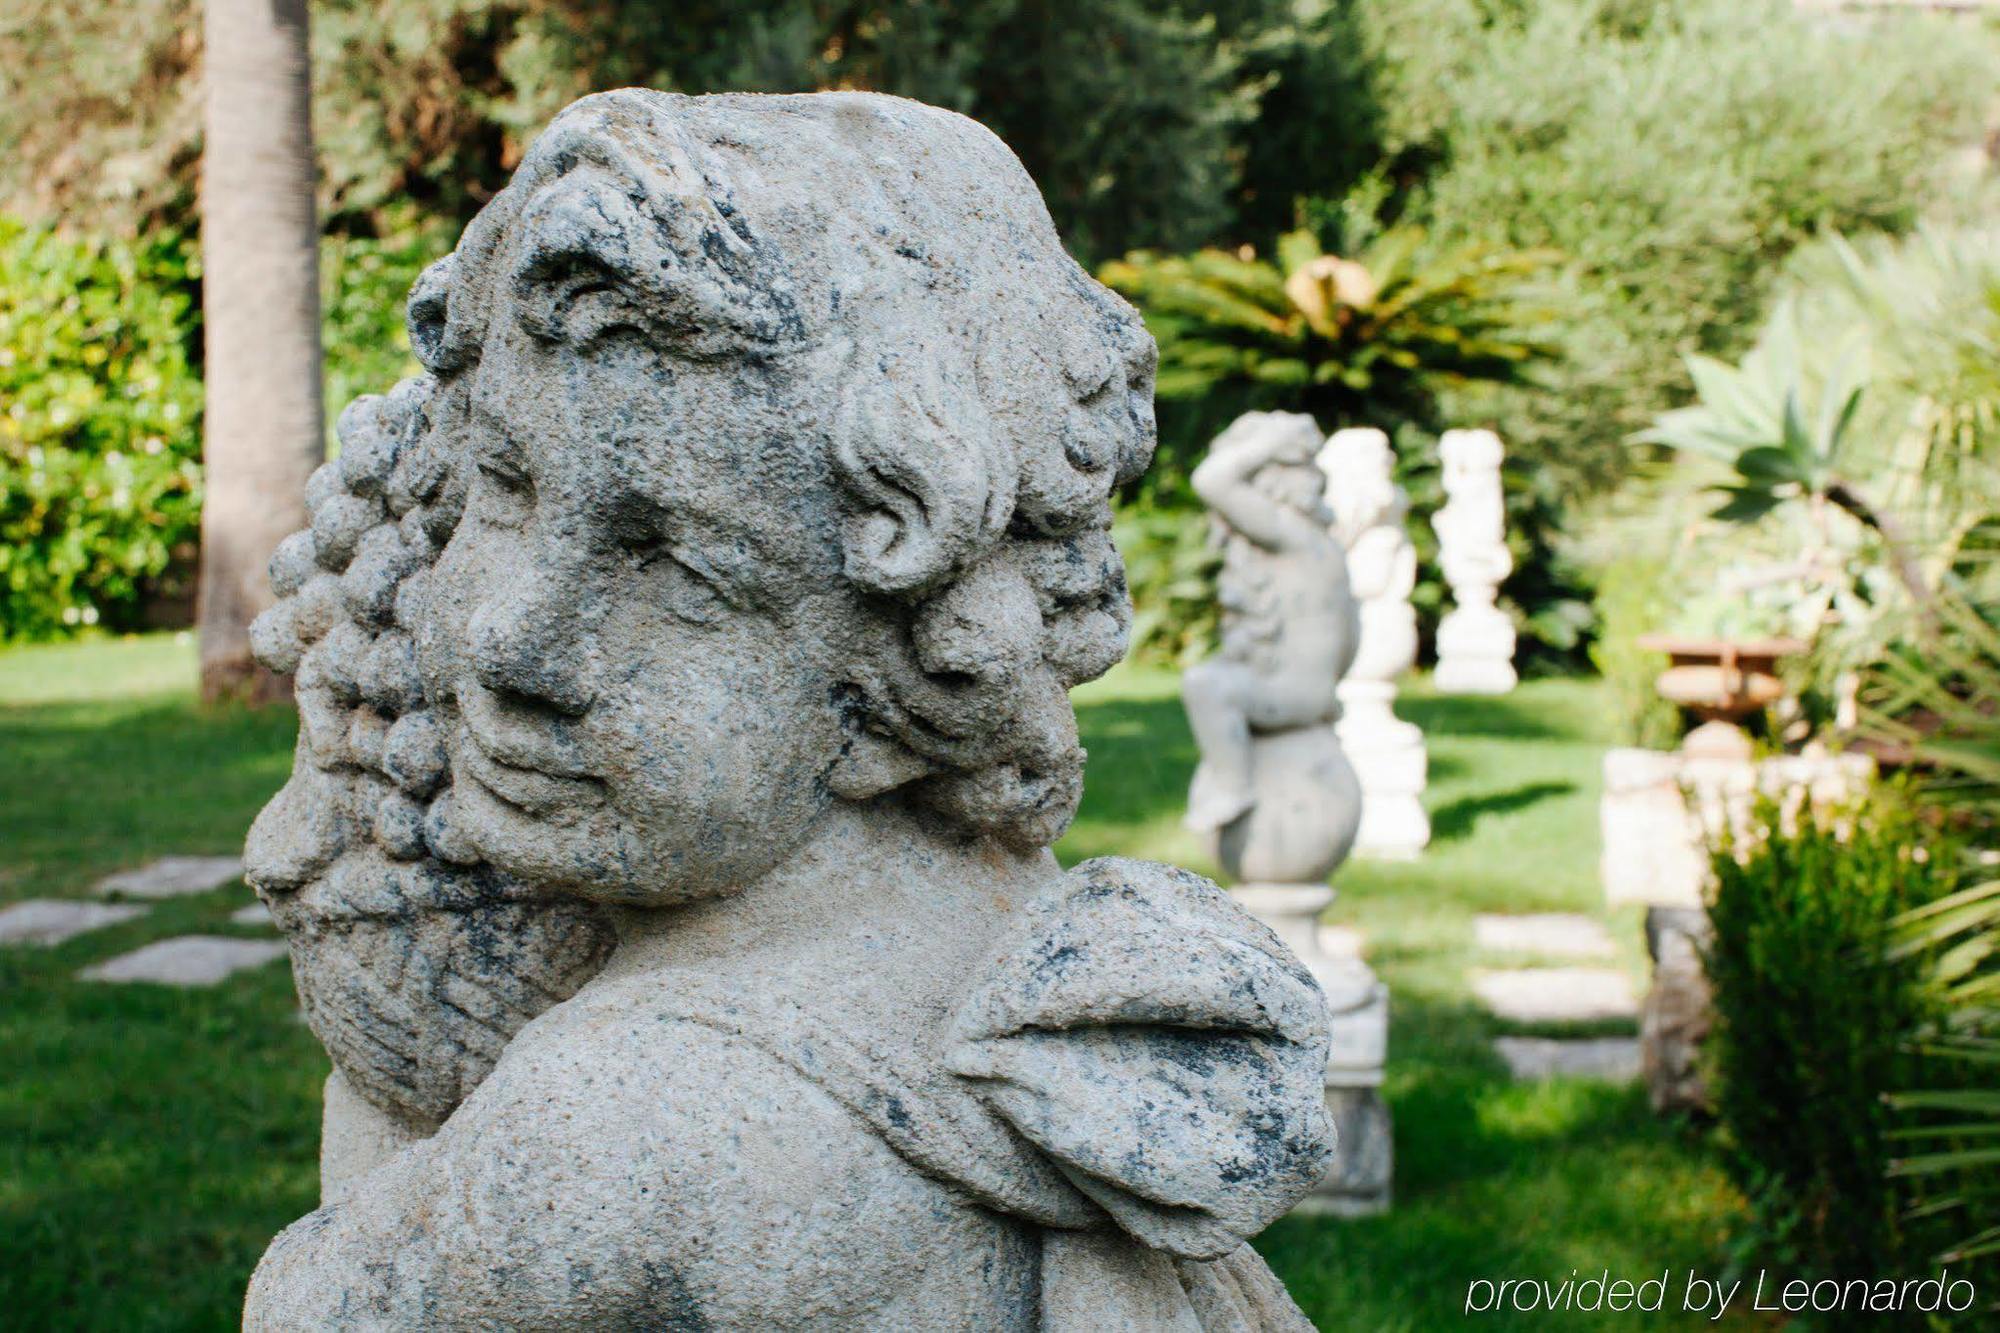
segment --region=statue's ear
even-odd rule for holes
[[[898,596],[921,595],[945,581],[985,542],[1003,533],[1011,514],[1014,478],[1006,473],[1006,455],[993,445],[991,426],[975,391],[968,383],[955,392],[932,372],[919,375],[904,362],[884,361],[868,377],[852,376],[835,419],[833,459],[850,496],[850,513],[843,536],[847,576],[869,591]]]

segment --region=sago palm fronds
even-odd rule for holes
[[[2000,1104],[2000,880],[1988,880],[1903,915],[1898,922],[1897,953],[1930,956],[1930,977],[1946,1019],[1925,1049],[1969,1071],[1968,1087],[1908,1091],[1891,1096],[1891,1104],[1926,1120],[1895,1135],[1913,1150],[1892,1164],[1893,1175],[1943,1178],[1931,1211],[1962,1211],[1970,1228],[1941,1259],[1952,1263],[2000,1253]],[[1877,733],[1903,744],[1935,770],[1925,794],[1991,835],[2000,821],[2000,663],[2000,629],[1979,609],[1956,597],[1942,600],[1937,634],[1923,648],[1894,655],[1878,670],[1874,703]]]
[[[1467,245],[1428,255],[1419,229],[1394,227],[1349,258],[1325,253],[1311,232],[1296,231],[1281,238],[1274,259],[1210,249],[1179,257],[1139,251],[1104,266],[1099,276],[1139,305],[1162,348],[1158,391],[1168,397],[1195,397],[1229,382],[1265,389],[1272,404],[1312,412],[1326,425],[1360,418],[1368,406],[1395,411],[1446,382],[1518,383],[1553,350],[1534,333],[1553,319],[1553,311],[1526,299],[1526,282],[1551,264],[1552,254]]]

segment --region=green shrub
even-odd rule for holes
[[[1907,913],[1899,922],[1899,950],[1930,955],[1930,975],[1946,1015],[1928,1049],[1941,1069],[1959,1077],[1896,1093],[1890,1100],[1907,1118],[1897,1133],[1896,1173],[1921,1183],[1939,1215],[1945,1249],[1940,1262],[1983,1264],[1991,1274],[2000,1254],[2000,1036],[2000,885],[1989,859],[1975,860],[1971,888]],[[2000,837],[2000,719],[1992,705],[2000,695],[2000,605],[1947,596],[1940,607],[1936,632],[1921,644],[1905,644],[1879,664],[1867,689],[1870,731],[1893,746],[1908,747],[1927,768],[1919,798],[1953,821],[1976,847],[1991,848]]]
[[[1124,560],[1134,607],[1131,655],[1143,660],[1184,667],[1211,654],[1217,645],[1219,621],[1215,582],[1222,554],[1209,540],[1209,522],[1204,512],[1186,508],[1159,508],[1142,504],[1125,506],[1118,514],[1111,534]]]
[[[1723,846],[1714,859],[1713,938],[1707,960],[1716,1020],[1711,1041],[1718,1117],[1727,1137],[1730,1167],[1753,1209],[1751,1243],[1761,1259],[1796,1265],[1801,1276],[1850,1277],[1903,1273],[1928,1260],[1929,1250],[1904,1212],[1914,1195],[1890,1175],[1890,1132],[1897,1119],[1884,1094],[1927,1083],[1927,1061],[1914,1045],[1938,1016],[1919,957],[1891,952],[1897,914],[1940,900],[1959,886],[1959,858],[1909,809],[1884,800],[1836,815],[1803,810],[1789,822],[1767,806],[1748,846]]]
[[[1565,255],[1563,357],[1550,371],[1551,392],[1511,393],[1497,427],[1512,447],[1584,491],[1617,479],[1631,464],[1622,440],[1687,391],[1681,355],[1695,350],[1734,356],[1749,342],[1784,256],[1822,229],[1903,231],[1952,196],[1947,160],[1981,138],[2000,62],[1992,34],[1981,25],[1902,14],[1895,22],[1835,26],[1798,13],[1788,0],[1362,0],[1336,17],[1356,48],[1371,71],[1380,154],[1403,190],[1391,206],[1442,241],[1553,249]]]
[[[121,628],[137,623],[149,584],[176,568],[188,568],[198,527],[201,385],[190,361],[198,326],[193,310],[191,247],[171,235],[141,244],[72,241],[0,217],[0,640],[49,638],[90,626]]]
[[[1678,710],[1658,693],[1655,682],[1670,660],[1665,654],[1641,648],[1638,638],[1661,629],[1672,606],[1672,593],[1664,561],[1626,554],[1597,571],[1595,595],[1597,635],[1589,650],[1590,659],[1610,689],[1617,721],[1626,743],[1659,749],[1671,749],[1681,735]]]
[[[335,447],[332,425],[345,405],[360,394],[381,394],[398,381],[421,370],[409,344],[404,312],[409,289],[425,265],[451,250],[452,239],[441,224],[418,225],[412,218],[380,238],[332,236],[323,238],[320,249],[325,406],[329,448]]]

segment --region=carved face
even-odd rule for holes
[[[724,370],[663,356],[639,338],[613,334],[582,346],[532,337],[503,306],[470,392],[467,510],[433,574],[420,652],[433,697],[456,701],[448,742],[454,774],[453,824],[480,857],[522,878],[612,900],[670,902],[741,884],[779,863],[802,842],[828,799],[824,778],[840,747],[829,628],[855,613],[841,578],[827,487],[797,420],[744,385],[741,365]],[[741,404],[724,418],[692,410],[733,397]],[[704,375],[717,383],[694,390],[684,381]]]
[[[1310,463],[1274,462],[1259,469],[1252,479],[1252,485],[1265,496],[1320,521],[1325,521],[1327,515],[1323,502],[1325,478],[1316,465]]]

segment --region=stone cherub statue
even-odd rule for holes
[[[1213,885],[1173,868],[1107,858],[1064,873],[1046,849],[1075,812],[1084,761],[1066,691],[1120,659],[1130,616],[1106,498],[1150,458],[1154,349],[1133,312],[1065,256],[1033,184],[1000,142],[966,118],[880,95],[706,98],[626,90],[566,109],[410,299],[411,340],[428,373],[342,414],[343,454],[313,481],[311,530],[287,541],[271,567],[282,600],[255,628],[261,658],[296,675],[302,727],[293,777],[251,831],[248,874],[289,936],[306,1017],[329,1051],[321,1208],[275,1239],[249,1288],[251,1329],[440,1328],[1303,1329],[1310,1326],[1246,1242],[1326,1172],[1327,1013],[1309,973]]]
[[[1432,525],[1440,540],[1440,563],[1455,604],[1438,626],[1435,683],[1441,691],[1474,694],[1505,694],[1519,681],[1512,661],[1517,637],[1508,615],[1497,606],[1497,590],[1513,567],[1505,539],[1505,516],[1501,472],[1504,448],[1496,433],[1485,429],[1445,431],[1440,441],[1442,479],[1448,502],[1433,516]]]
[[[1352,666],[1338,687],[1343,710],[1337,730],[1344,750],[1357,773],[1363,795],[1362,816],[1355,843],[1356,854],[1395,858],[1415,856],[1429,841],[1430,827],[1420,800],[1427,781],[1427,758],[1422,731],[1394,714],[1398,678],[1413,666],[1418,650],[1418,627],[1411,599],[1417,576],[1417,553],[1404,527],[1410,499],[1394,478],[1395,456],[1385,431],[1363,427],[1336,430],[1317,455],[1334,517],[1333,532],[1345,550],[1351,591],[1359,607],[1359,644]]]
[[[1183,701],[1202,757],[1190,791],[1187,825],[1205,838],[1225,870],[1242,880],[1319,885],[1349,851],[1360,816],[1360,792],[1333,730],[1341,714],[1337,688],[1357,652],[1359,626],[1342,547],[1329,531],[1322,474],[1313,460],[1321,438],[1310,415],[1252,411],[1220,434],[1192,476],[1193,487],[1210,508],[1225,553],[1218,587],[1222,613],[1221,650],[1183,675]]]

